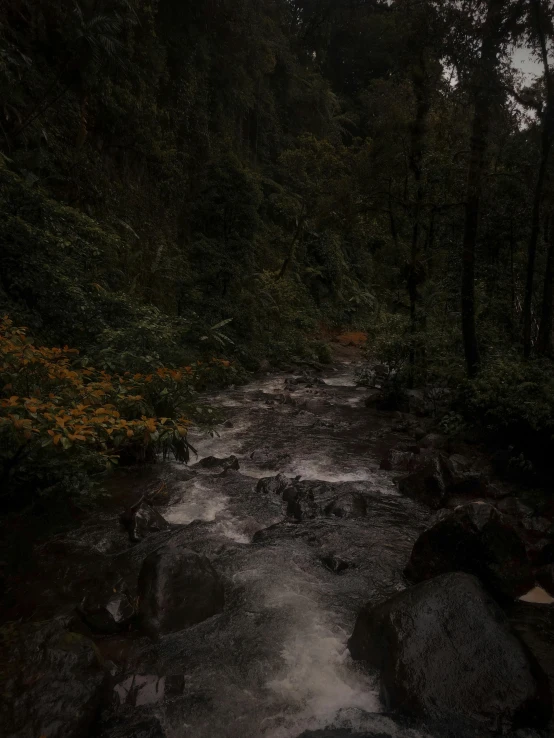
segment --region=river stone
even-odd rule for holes
[[[451,513],[445,515],[430,528],[422,533],[414,545],[410,559],[405,571],[407,578],[414,582],[421,582],[451,571],[463,571],[475,575],[495,593],[515,599],[533,588],[534,580],[523,541],[508,519],[490,504],[475,502],[458,507]]]
[[[354,492],[347,492],[331,501],[325,508],[324,511],[327,516],[345,518],[358,518],[367,516],[367,499],[363,494]]]
[[[139,577],[139,612],[142,625],[146,632],[160,635],[178,631],[202,621],[222,611],[224,606],[224,587],[221,579],[208,558],[182,546],[168,544],[151,553],[143,562]]]
[[[350,566],[349,562],[333,554],[329,554],[321,557],[321,561],[325,567],[334,573],[339,574],[344,571],[348,569]]]
[[[225,458],[220,458],[213,456],[209,456],[202,459],[191,468],[195,469],[204,469],[208,470],[215,469],[226,469],[239,470],[240,466],[237,457],[233,455]]]
[[[443,720],[450,724],[462,721],[500,731],[516,727],[540,728],[547,725],[552,713],[551,697],[547,677],[532,656],[510,629],[506,616],[476,578],[456,571],[412,587],[375,606],[370,602],[360,613],[348,645],[354,659],[363,661],[380,670],[381,697],[386,707],[420,719]]]
[[[399,491],[406,496],[417,500],[435,510],[445,505],[449,488],[453,481],[453,473],[447,457],[442,454],[425,455],[417,456],[417,465],[414,471],[402,477],[398,481]]]
[[[158,717],[154,715],[137,713],[135,707],[130,707],[125,710],[107,719],[101,727],[98,734],[99,738],[166,738],[166,733]]]
[[[167,529],[171,526],[154,507],[142,499],[138,504],[127,509],[120,517],[120,523],[127,531],[131,542],[137,542],[145,538],[152,533]]]
[[[0,679],[2,686],[0,697],[0,722],[3,734],[12,738],[38,738],[43,735],[52,738],[83,738],[88,732],[97,715],[107,674],[101,666],[98,653],[92,641],[84,636],[66,631],[59,621],[21,625],[7,625],[0,630]]]
[[[92,631],[105,634],[112,634],[122,630],[129,625],[135,613],[135,609],[128,596],[124,593],[115,593],[111,590],[103,593],[92,593],[86,596],[78,609],[80,615]]]
[[[412,471],[417,468],[418,462],[420,463],[419,453],[398,449],[390,449],[380,462],[380,469],[390,471],[400,471],[407,472]]]
[[[439,450],[443,450],[447,447],[449,442],[448,437],[442,434],[434,433],[429,433],[420,440],[420,445],[424,448]]]
[[[280,494],[290,485],[290,480],[282,474],[278,474],[277,476],[271,477],[266,477],[259,480],[256,487],[256,492],[264,494]]]

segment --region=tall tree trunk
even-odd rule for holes
[[[532,310],[536,256],[540,230],[541,210],[550,149],[552,143],[551,120],[554,113],[554,90],[549,68],[547,47],[542,20],[542,13],[540,0],[530,0],[533,15],[542,58],[547,97],[542,116],[541,147],[541,159],[534,192],[530,238],[528,248],[527,270],[523,312],[523,330],[524,352],[525,359],[530,356],[532,348]]]
[[[294,257],[297,244],[302,234],[306,218],[306,209],[304,205],[302,207],[301,213],[297,221],[297,226],[289,247],[289,251],[278,274],[278,280],[282,279],[285,275]]]
[[[544,127],[542,134],[542,143],[541,160],[534,192],[530,238],[528,248],[527,269],[523,313],[524,355],[526,359],[530,356],[532,348],[532,309],[534,285],[534,277],[537,248],[539,238],[541,210],[550,144],[548,132]]]
[[[479,370],[480,360],[476,331],[475,312],[475,266],[482,184],[488,140],[492,104],[491,81],[496,76],[501,36],[503,0],[489,0],[487,15],[484,25],[479,66],[474,75],[474,109],[466,190],[465,218],[462,257],[462,275],[461,298],[463,344],[468,377],[474,377]]]
[[[424,51],[422,51],[418,65],[412,69],[412,82],[416,100],[416,114],[411,127],[411,146],[409,160],[409,164],[415,183],[415,202],[413,210],[413,224],[407,284],[410,306],[410,334],[411,338],[410,353],[410,365],[409,386],[413,386],[415,374],[416,353],[415,338],[419,327],[418,321],[419,286],[423,279],[423,270],[420,257],[420,242],[421,220],[425,190],[423,179],[423,172],[425,145],[428,117],[430,109],[430,95],[429,80],[426,68]]]
[[[540,354],[546,356],[552,356],[553,352],[552,334],[553,324],[554,296],[554,235],[553,231],[554,221],[554,213],[546,220],[544,238],[547,248],[547,256],[544,280],[542,305],[537,348]]]

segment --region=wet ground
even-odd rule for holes
[[[354,366],[345,364],[316,375],[312,386],[294,383],[295,374],[270,375],[249,385],[217,394],[209,400],[224,408],[228,421],[216,437],[190,436],[201,458],[237,456],[240,470],[196,469],[194,476],[183,464],[159,464],[153,472],[117,479],[119,498],[136,498],[145,490],[160,489],[161,512],[173,527],[132,547],[109,506],[80,528],[46,544],[26,586],[13,593],[20,614],[36,620],[74,611],[75,603],[101,579],[119,576],[131,584],[145,556],[171,539],[209,556],[226,581],[226,604],[224,612],[196,626],[155,641],[133,633],[95,639],[104,657],[114,665],[115,702],[127,702],[127,692],[134,687],[134,707],[149,705],[160,716],[170,738],[295,738],[304,731],[332,727],[360,733],[374,722],[371,715],[381,710],[373,676],[351,660],[346,645],[358,611],[366,601],[379,601],[406,587],[402,572],[418,534],[430,523],[432,511],[398,494],[392,473],[378,469],[384,450],[404,439],[394,427],[394,415],[369,411],[363,403],[367,392],[354,386]],[[536,651],[554,644],[551,608],[520,603],[514,610],[514,621]],[[295,516],[279,495],[257,491],[258,480],[281,473],[304,482],[307,502]],[[177,681],[179,688],[172,697],[160,679]]]

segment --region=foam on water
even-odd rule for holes
[[[228,501],[226,497],[216,493],[205,485],[202,479],[196,479],[184,484],[184,492],[181,501],[169,508],[165,515],[168,522],[182,525],[186,525],[196,520],[207,521],[213,521],[226,509]]]
[[[198,452],[198,461],[209,456],[214,456],[222,458],[237,454],[241,444],[239,436],[245,432],[250,426],[249,422],[243,420],[235,423],[232,428],[221,428],[218,432],[212,436],[206,435],[196,439],[191,433],[191,442]]]
[[[321,606],[322,585],[311,578],[292,562],[286,573],[281,575],[271,588],[266,592],[265,603],[266,608],[281,610],[289,625],[289,635],[285,638],[281,655],[282,667],[278,676],[268,681],[266,687],[274,693],[278,701],[288,705],[287,714],[281,717],[279,726],[267,732],[268,738],[284,738],[337,723],[340,713],[355,711],[374,713],[381,711],[375,685],[368,675],[354,669],[346,646],[347,634],[339,625],[332,622],[332,613]]]
[[[345,482],[358,482],[367,481],[373,478],[374,474],[368,469],[358,469],[354,471],[348,471],[331,466],[329,458],[323,456],[299,460],[292,463],[289,467],[288,473],[293,476],[299,476],[304,480],[315,480],[332,483]]]
[[[194,479],[184,485],[185,489],[181,501],[169,508],[165,515],[167,521],[174,524],[187,525],[195,521],[216,522],[215,530],[222,535],[238,543],[250,543],[251,536],[245,532],[243,522],[231,514],[228,509],[229,498],[216,492],[201,479]]]
[[[351,373],[346,375],[341,375],[324,379],[325,384],[329,386],[356,388],[356,383],[354,382]]]

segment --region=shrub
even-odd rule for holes
[[[24,328],[15,327],[7,316],[0,320],[0,455],[2,487],[12,491],[23,485],[45,487],[57,482],[73,465],[94,472],[109,468],[119,460],[151,459],[156,453],[171,454],[179,461],[188,461],[190,448],[187,438],[187,431],[191,421],[208,422],[213,411],[193,403],[197,386],[206,383],[204,377],[211,372],[222,372],[230,368],[229,362],[218,359],[177,369],[162,367],[149,374],[111,374],[93,367],[75,349],[36,347]]]

